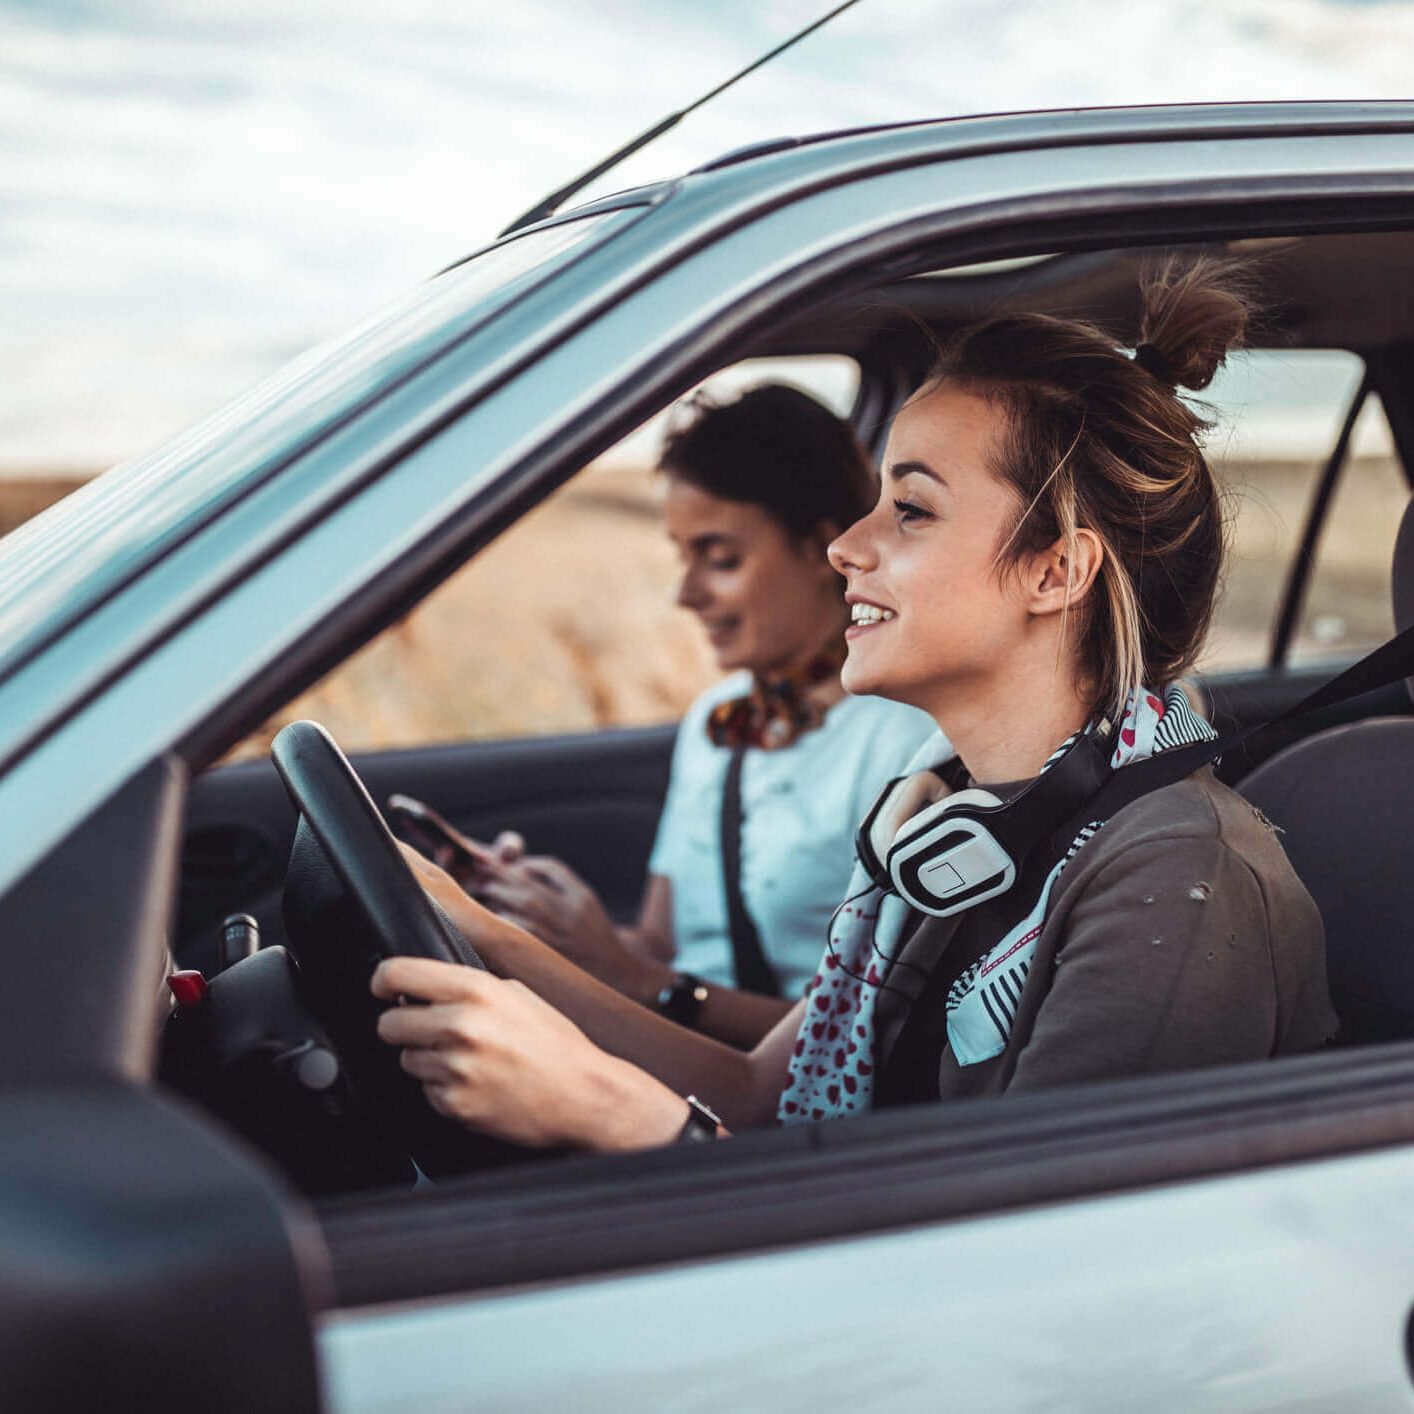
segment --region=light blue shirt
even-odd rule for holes
[[[902,773],[922,742],[937,730],[934,721],[921,711],[877,698],[847,696],[829,710],[822,725],[781,750],[748,750],[742,767],[742,895],[786,998],[798,998],[820,965],[831,915],[843,897],[853,864],[855,830],[889,780]],[[722,791],[730,751],[709,741],[705,723],[713,705],[749,691],[751,677],[743,671],[708,690],[688,709],[676,739],[666,800],[648,870],[671,881],[676,967],[721,985],[733,985],[734,974],[720,851]]]

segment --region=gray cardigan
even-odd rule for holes
[[[1322,923],[1315,904],[1292,870],[1273,829],[1255,809],[1205,770],[1123,808],[1067,865],[1056,883],[1008,1044],[998,1056],[964,1068],[944,1046],[937,1076],[941,1098],[986,1095],[1264,1058],[1318,1048],[1337,1028],[1327,986]],[[896,963],[876,1004],[875,1063],[884,1070],[921,974]],[[958,919],[924,918],[899,953],[899,962],[929,971],[950,946],[966,947],[967,914]]]

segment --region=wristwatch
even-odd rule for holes
[[[689,973],[679,972],[658,993],[655,1004],[659,1012],[669,1020],[689,1028],[695,1028],[701,1010],[709,995],[709,987],[702,979]]]
[[[694,1096],[690,1095],[685,1097],[689,1110],[688,1116],[675,1142],[679,1144],[691,1144],[715,1142],[721,1122],[718,1116],[707,1106]]]

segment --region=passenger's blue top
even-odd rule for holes
[[[850,877],[855,829],[887,781],[902,771],[921,743],[937,729],[931,718],[915,709],[879,699],[846,697],[829,711],[823,724],[779,751],[749,750],[742,769],[742,894],[786,997],[798,998],[820,964],[830,918]],[[740,672],[705,692],[686,713],[675,744],[669,789],[648,870],[671,880],[676,967],[722,985],[734,982],[720,852],[720,820],[724,776],[730,752],[710,742],[705,724],[712,705],[748,691],[749,676]]]

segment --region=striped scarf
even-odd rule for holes
[[[828,945],[810,991],[778,1109],[778,1119],[787,1125],[866,1112],[872,1107],[874,1076],[874,1008],[880,992],[889,988],[888,978],[910,911],[899,897],[874,886],[860,863],[856,862],[846,898],[831,920]],[[1022,988],[1031,966],[1054,883],[1068,863],[1103,826],[1097,821],[1083,826],[1047,877],[1032,909],[956,980],[946,999],[948,1043],[960,1065],[977,1064],[1001,1053],[1010,1037]],[[1130,694],[1120,721],[1112,763],[1117,769],[1170,749],[1213,738],[1215,733],[1192,709],[1181,689],[1174,686],[1161,698],[1143,687]],[[941,733],[926,743],[910,764],[910,773],[937,767]],[[1072,736],[1044,763],[1044,773],[1075,740]]]

